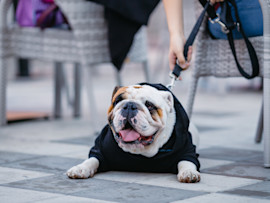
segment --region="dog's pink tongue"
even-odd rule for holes
[[[140,136],[140,134],[134,130],[130,129],[125,129],[127,130],[121,130],[119,133],[123,140],[123,141],[127,142],[131,142],[137,140]]]

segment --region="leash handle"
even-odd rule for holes
[[[235,0],[229,0],[223,4],[228,10],[227,12],[230,12],[228,3],[229,1],[234,8],[235,10],[236,23],[231,16],[231,13],[228,14],[230,15],[226,15],[224,20],[227,24],[235,25],[233,26],[228,26],[229,30],[227,34],[227,38],[233,55],[238,69],[242,76],[246,78],[247,79],[251,79],[259,75],[259,69],[260,71],[258,58],[255,50],[252,44],[249,40],[244,31],[242,27],[237,6]],[[236,28],[237,27],[239,31],[242,35],[247,48],[251,63],[252,68],[252,72],[250,74],[246,72],[242,66],[240,64],[238,60],[237,55],[235,48],[233,34],[232,35],[232,30]]]

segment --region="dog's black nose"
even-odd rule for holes
[[[123,117],[132,118],[137,114],[138,110],[136,103],[132,102],[129,102],[127,103],[123,106],[122,111],[121,113]]]
[[[132,102],[129,102],[125,104],[123,108],[125,110],[133,110],[131,111],[137,110],[137,106],[136,103]]]

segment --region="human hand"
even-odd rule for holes
[[[190,46],[188,50],[187,58],[187,62],[184,57],[183,53],[185,41],[186,41],[184,37],[179,35],[174,35],[170,37],[170,41],[169,60],[169,65],[171,70],[173,70],[176,63],[177,63],[177,61],[181,68],[186,69],[190,66],[190,62],[192,53],[192,47]]]
[[[210,2],[212,5],[219,2],[223,2],[225,0],[210,0]]]

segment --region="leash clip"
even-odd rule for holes
[[[169,76],[171,79],[171,81],[167,86],[168,89],[172,90],[175,85],[175,81],[179,80],[177,76],[175,75],[174,74],[172,70],[169,74]]]
[[[174,67],[173,71],[171,71],[169,75],[172,79],[171,78],[171,82],[168,86],[167,84],[167,89],[168,87],[171,91],[173,87],[174,87],[175,83],[175,81],[180,80],[178,79],[181,73],[181,71],[185,70],[179,66],[177,62],[176,63]]]
[[[238,22],[236,22],[236,25],[238,32],[242,32],[240,30],[240,23]]]
[[[218,13],[216,15],[218,16],[214,19],[209,18],[209,20],[212,24],[217,23],[221,26],[221,29],[223,33],[228,34],[230,31],[227,27],[220,19],[220,17]]]

